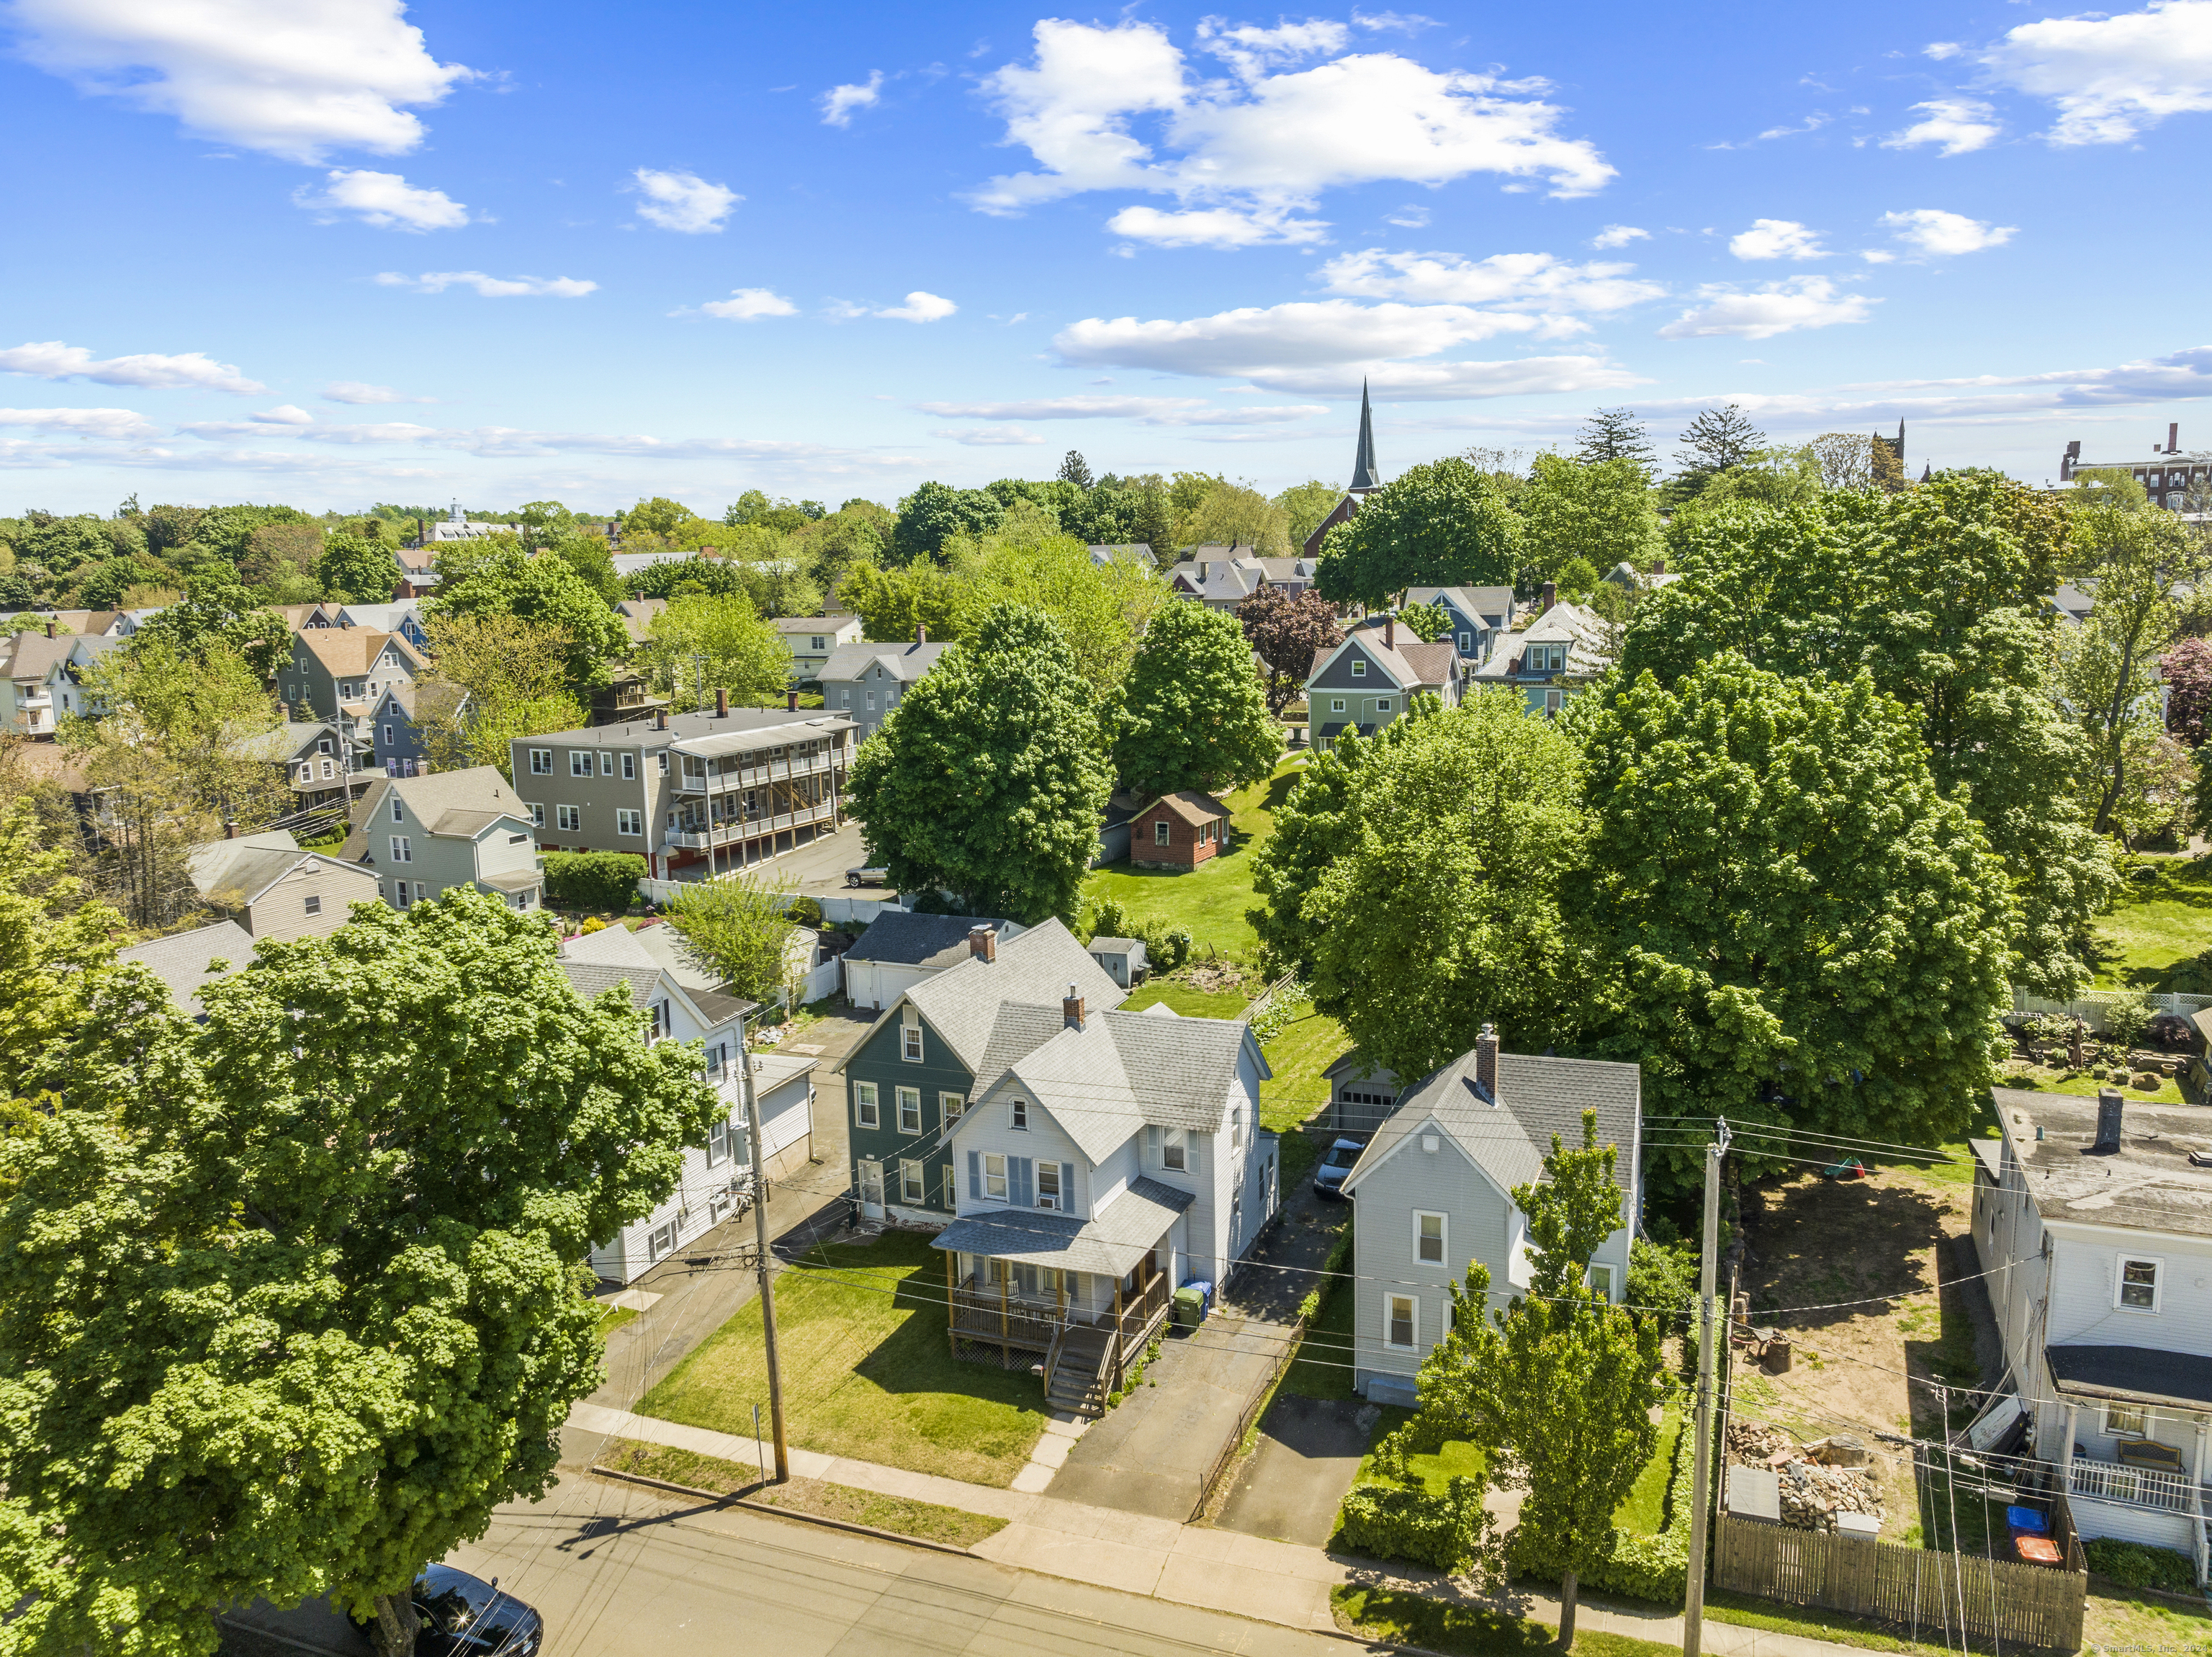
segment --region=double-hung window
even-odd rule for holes
[[[1400,1349],[1412,1349],[1416,1343],[1418,1334],[1418,1301],[1415,1296],[1393,1294],[1385,1298],[1383,1338],[1387,1346]]]
[[[902,1025],[901,1057],[904,1062],[921,1063],[923,1059],[923,1039],[921,1026],[917,1023]]]
[[[672,1252],[677,1246],[679,1226],[678,1219],[672,1218],[650,1231],[647,1239],[649,1261],[655,1263]]]
[[[1161,1130],[1160,1144],[1163,1169],[1179,1172],[1187,1172],[1187,1144],[1184,1130],[1166,1127]]]
[[[1446,1216],[1441,1214],[1418,1212],[1413,1215],[1417,1259],[1424,1264],[1442,1264],[1446,1255]]]
[[[570,752],[570,775],[574,777],[589,777],[592,774],[592,757],[590,752],[573,749]]]
[[[907,1135],[918,1135],[922,1130],[921,1093],[917,1087],[900,1087],[896,1089],[898,1132]]]
[[[732,1124],[726,1118],[711,1124],[708,1133],[706,1151],[707,1166],[711,1168],[729,1159],[731,1153]]]
[[[395,793],[391,802],[391,819],[394,824],[404,824],[405,819],[402,800]]]
[[[1036,1206],[1041,1209],[1064,1210],[1066,1204],[1060,1187],[1060,1164],[1055,1161],[1040,1161],[1036,1167]]]
[[[1340,697],[1332,698],[1331,708],[1332,712],[1341,713],[1346,711],[1346,699]]]
[[[2122,1255],[2118,1261],[2113,1305],[2117,1308],[2156,1313],[2160,1309],[2162,1269],[2162,1261],[2155,1258]]]
[[[310,915],[319,915],[321,909],[321,898],[319,894],[307,894],[304,900],[305,913]]]
[[[624,780],[635,780],[636,774],[636,756],[633,753],[625,752],[621,756],[621,765],[622,775]]]
[[[1365,678],[1367,663],[1364,660],[1356,658],[1350,663],[1350,676],[1355,678]]]
[[[1017,1098],[1011,1102],[1011,1128],[1018,1130],[1026,1130],[1028,1127],[1027,1104],[1025,1100]]]
[[[411,862],[411,843],[410,836],[391,836],[390,840],[391,859],[396,864]]]
[[[642,834],[642,813],[634,808],[617,808],[617,831],[619,836],[637,836]]]
[[[610,752],[603,751],[599,754],[599,775],[603,777],[611,777],[614,773],[614,755]]]
[[[556,808],[556,827],[562,832],[580,832],[580,807],[571,804],[557,804]]]
[[[964,1096],[957,1092],[940,1092],[939,1100],[941,1121],[944,1126],[949,1128],[958,1120],[963,1111],[965,1103]]]
[[[1008,1200],[1006,1156],[990,1153],[983,1157],[984,1194],[989,1199],[1003,1202]]]
[[[528,807],[530,820],[533,827],[542,827],[545,822],[544,803],[530,803]]]
[[[553,771],[553,758],[551,749],[532,748],[529,750],[530,757],[530,771],[532,775],[550,775]]]
[[[900,1163],[901,1199],[904,1202],[919,1205],[926,1201],[926,1171],[924,1162],[915,1160],[902,1160]]]
[[[871,1081],[856,1081],[854,1085],[854,1103],[857,1125],[873,1130],[880,1125],[878,1100],[878,1084]]]
[[[670,756],[665,750],[657,753],[658,771],[660,776],[666,776],[670,770]]]

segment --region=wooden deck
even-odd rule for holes
[[[1167,1276],[1157,1274],[1126,1303],[1118,1282],[1112,1309],[1093,1313],[1072,1309],[1058,1300],[1049,1303],[1023,1297],[1008,1284],[987,1285],[973,1276],[956,1282],[948,1254],[948,1333],[954,1355],[965,1361],[994,1361],[1008,1369],[1018,1368],[1017,1354],[1037,1354],[1048,1397],[1061,1407],[1089,1414],[1103,1413],[1105,1394],[1118,1389],[1130,1368],[1164,1325],[1170,1307]]]

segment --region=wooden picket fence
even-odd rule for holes
[[[2069,1653],[2081,1647],[2086,1591],[2086,1560],[2062,1496],[2053,1500],[2053,1539],[2062,1544],[2064,1569],[1982,1558],[1839,1534],[1797,1529],[1721,1512],[1716,1519],[1711,1581],[1719,1587],[1788,1603],[1820,1607],[1891,1623],[1925,1641],[1976,1640],[2002,1649],[2021,1646]]]

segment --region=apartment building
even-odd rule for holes
[[[671,715],[660,710],[647,718],[514,740],[510,749],[515,786],[545,850],[626,850],[648,858],[654,879],[684,880],[714,877],[807,844],[840,825],[843,783],[854,752],[854,721],[835,714],[799,710],[731,710],[720,692],[714,713]]]

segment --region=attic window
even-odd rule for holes
[[[1367,665],[1364,660],[1355,659],[1351,663],[1350,673],[1352,677],[1358,678],[1364,677]]]
[[[1026,1101],[1018,1098],[1012,1101],[1011,1125],[1014,1130],[1026,1130],[1028,1126]]]

